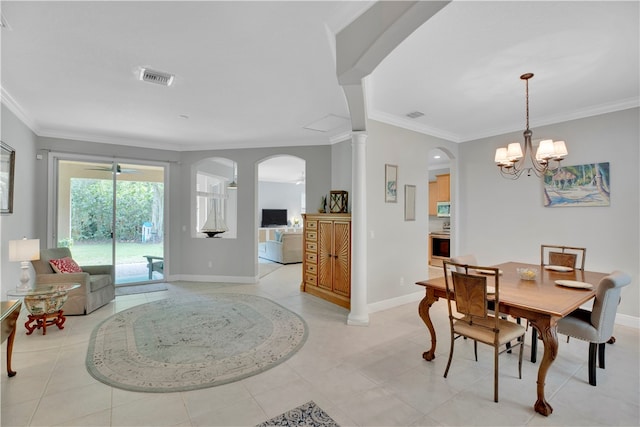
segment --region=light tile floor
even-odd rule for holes
[[[607,370],[598,369],[598,387],[589,386],[587,379],[587,344],[575,339],[569,343],[561,336],[559,354],[547,377],[546,394],[555,412],[548,418],[534,412],[537,366],[524,361],[522,381],[517,378],[517,355],[503,354],[500,359],[500,403],[492,402],[492,352],[480,345],[479,362],[473,361],[472,342],[458,341],[449,379],[442,378],[450,346],[445,303],[434,304],[432,311],[439,340],[436,360],[425,362],[420,355],[429,345],[427,331],[417,313],[417,302],[371,314],[369,327],[346,326],[347,311],[299,291],[301,265],[283,266],[265,276],[256,284],[172,283],[167,291],[119,297],[115,301],[87,316],[69,316],[64,329],[50,328],[44,337],[39,331],[30,336],[25,336],[23,312],[14,350],[13,367],[19,373],[11,379],[6,376],[6,343],[2,345],[1,426],[253,426],[312,399],[342,426],[424,426],[457,425],[518,426],[640,425],[639,330],[616,326],[616,344],[607,346]],[[268,297],[303,316],[309,327],[308,340],[302,349],[283,364],[253,377],[218,387],[186,392],[157,394],[129,392],[107,386],[93,379],[86,371],[85,362],[88,340],[93,328],[110,315],[131,306],[183,293],[240,292]]]

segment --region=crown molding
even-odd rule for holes
[[[37,135],[39,135],[40,128],[37,123],[20,105],[4,88],[5,87],[0,87],[0,103],[4,104],[12,113],[28,127],[31,131]]]
[[[458,143],[462,141],[458,135],[454,134],[407,119],[396,116],[374,109],[370,109],[368,116],[371,119],[393,125],[402,128],[439,138]]]
[[[467,135],[454,134],[419,123],[415,122],[380,111],[374,108],[370,108],[369,118],[375,120],[410,130],[458,143],[467,142],[499,135],[520,131],[524,129],[522,126],[517,126],[487,129]],[[540,118],[536,118],[533,129],[537,127],[546,126],[585,118],[640,107],[640,97],[635,97],[608,103],[598,105],[564,114]]]
[[[609,103],[602,104],[563,114],[536,118],[531,128],[535,133],[535,129],[543,126],[547,126],[586,118],[615,112],[640,107],[640,97],[633,97]],[[524,130],[524,126],[517,126],[488,129],[473,134],[459,135],[459,142],[467,142]]]

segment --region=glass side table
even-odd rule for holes
[[[43,329],[43,335],[46,335],[46,330],[47,326],[56,325],[59,329],[63,329],[66,318],[63,314],[62,307],[67,299],[69,291],[80,287],[79,283],[70,283],[66,284],[44,285],[28,290],[20,290],[8,291],[7,295],[11,297],[23,299],[24,303],[29,313],[28,320],[25,324],[27,331],[27,335],[31,335],[35,329]]]

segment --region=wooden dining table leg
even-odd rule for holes
[[[541,318],[530,320],[533,326],[537,330],[539,335],[542,339],[544,347],[543,357],[538,371],[537,382],[537,400],[534,406],[535,411],[545,416],[550,415],[553,411],[551,405],[546,401],[544,393],[545,382],[548,370],[558,354],[558,344],[555,319],[547,317],[541,317]]]
[[[431,339],[431,347],[428,351],[424,352],[422,356],[424,360],[430,361],[435,358],[436,340],[436,333],[432,322],[429,313],[430,308],[432,304],[438,300],[434,293],[433,289],[429,288],[426,288],[426,295],[421,301],[419,305],[419,315],[425,324],[429,331]]]

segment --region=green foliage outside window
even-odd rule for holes
[[[71,179],[71,240],[80,242],[85,241],[101,241],[111,239],[113,203],[112,181],[80,178]],[[140,241],[142,226],[145,222],[150,222],[159,217],[158,212],[162,212],[162,197],[164,184],[153,182],[117,181],[116,237],[119,242],[133,242]],[[159,233],[162,229],[162,224],[155,224]]]

